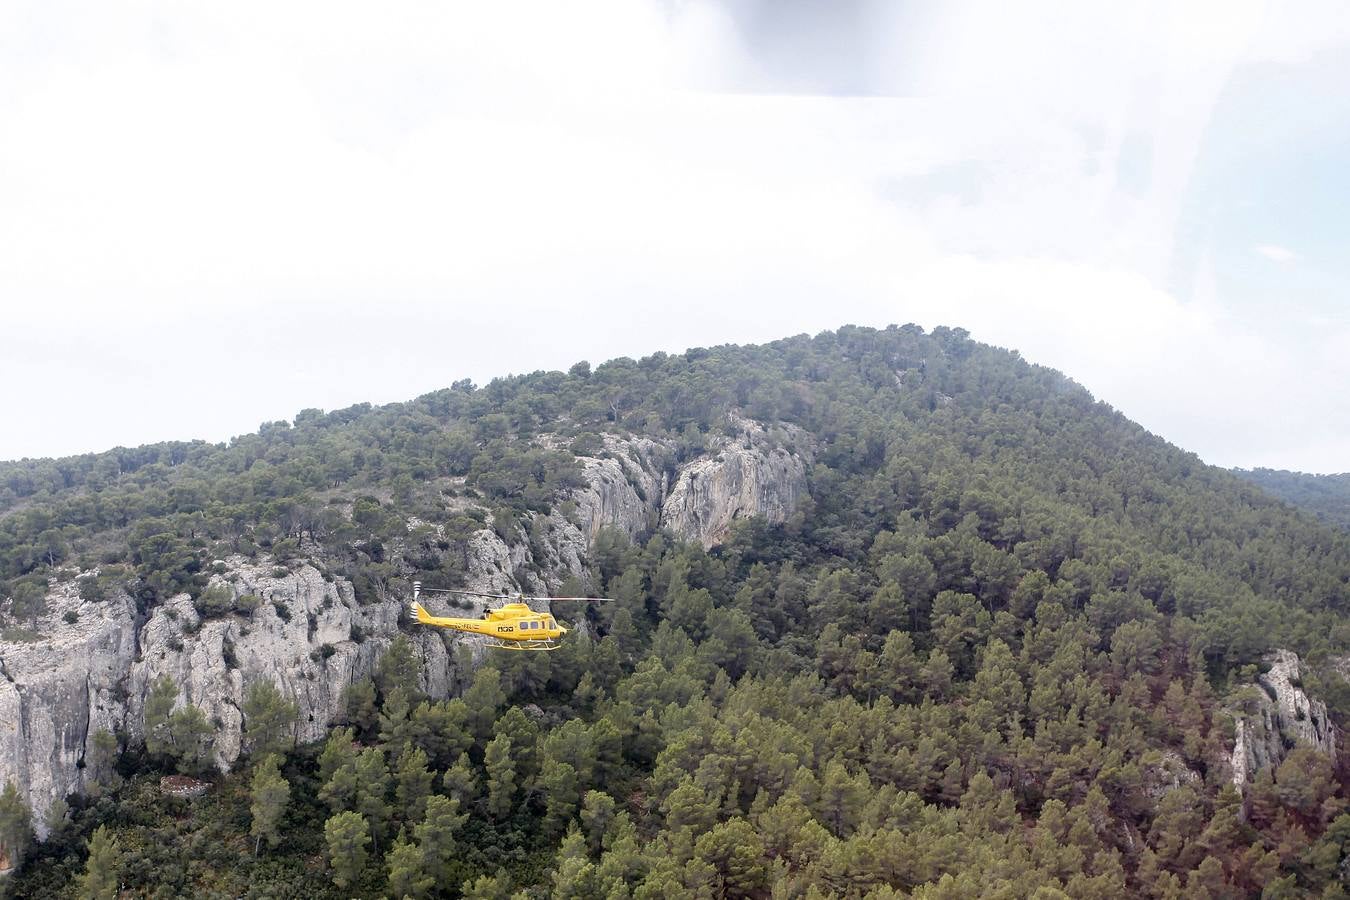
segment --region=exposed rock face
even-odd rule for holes
[[[83,602],[73,581],[54,585],[34,642],[0,642],[0,786],[11,779],[27,800],[40,832],[51,801],[86,789],[84,758],[98,730],[142,738],[144,702],[153,682],[167,675],[179,689],[177,704],[196,704],[216,726],[217,764],[227,768],[241,753],[244,700],[252,683],[266,679],[299,704],[298,740],[318,740],[339,713],[345,688],[371,673],[398,629],[406,597],[393,595],[362,606],[350,584],[341,578],[327,578],[315,565],[301,565],[277,578],[271,561],[231,557],[212,581],[239,596],[253,594],[262,600],[252,612],[202,619],[186,594],[167,599],[139,621],[133,601],[122,592],[103,602]],[[634,537],[659,523],[708,548],[724,538],[736,517],[762,516],[774,523],[785,520],[806,492],[806,459],[781,445],[786,440],[807,449],[806,438],[788,428],[771,437],[758,423],[735,419],[737,438],[718,438],[708,453],[681,466],[668,493],[666,460],[673,458],[674,445],[643,438],[603,437],[605,454],[581,459],[587,485],[571,493],[575,509],[527,518],[527,533],[508,542],[486,527],[468,540],[468,585],[490,592],[555,590],[568,575],[585,575],[587,550],[602,527],[613,526]],[[424,662],[421,688],[432,697],[447,697],[454,687],[456,635],[437,629],[414,629],[409,633]],[[472,618],[482,613],[483,602],[465,610],[458,613]]]
[[[396,601],[360,607],[346,581],[329,582],[310,565],[282,578],[273,577],[270,569],[237,557],[227,560],[234,583],[216,580],[241,594],[258,595],[264,602],[248,617],[236,615],[202,621],[186,595],[180,595],[154,609],[141,631],[141,656],[129,670],[126,732],[141,738],[144,699],[155,681],[167,675],[179,688],[182,702],[198,706],[220,728],[215,750],[220,764],[227,765],[239,756],[243,719],[241,710],[249,685],[267,679],[299,704],[298,740],[317,740],[339,711],[344,688],[372,670],[381,652],[397,631],[398,606]],[[443,643],[421,643],[428,665],[424,672],[445,673],[447,660]],[[443,678],[423,686],[444,696],[448,688]]]
[[[88,737],[100,728],[112,730],[121,724],[124,705],[124,678],[135,656],[134,607],[124,594],[102,603],[82,603],[73,584],[62,584],[47,599],[48,611],[37,624],[45,639],[28,643],[0,643],[0,785],[11,780],[27,799],[39,829],[52,800],[84,789],[82,763]],[[75,623],[66,623],[62,617],[70,611],[79,616]]]
[[[244,697],[255,680],[269,680],[299,705],[298,740],[318,740],[339,712],[345,687],[369,674],[397,632],[403,596],[361,606],[345,579],[326,580],[317,568],[305,564],[282,578],[272,576],[272,566],[232,557],[215,583],[228,585],[236,595],[255,594],[263,601],[253,612],[202,620],[187,595],[178,595],[157,606],[138,628],[132,603],[125,594],[103,603],[81,603],[73,583],[58,585],[47,600],[49,612],[39,623],[40,641],[0,644],[4,679],[0,681],[0,783],[12,779],[30,805],[41,837],[44,812],[54,800],[85,789],[83,762],[98,729],[143,738],[144,702],[152,683],[166,675],[179,687],[178,705],[193,703],[216,725],[216,760],[226,768],[241,754]],[[437,630],[418,630],[410,635],[424,662],[422,689],[435,698],[448,696],[452,687],[454,638]],[[483,564],[483,590],[501,583],[502,573],[491,566],[497,555],[489,554]],[[73,610],[80,618],[67,625],[61,617]],[[481,539],[487,546],[498,539],[493,535]]]
[[[1234,783],[1240,790],[1263,769],[1278,765],[1293,746],[1309,746],[1335,758],[1337,751],[1337,737],[1323,702],[1310,699],[1301,687],[1302,667],[1297,655],[1287,650],[1276,650],[1265,659],[1272,668],[1258,678],[1259,691],[1256,695],[1253,709],[1249,707],[1237,715],[1234,746],[1230,759]]]
[[[594,540],[601,527],[610,526],[617,527],[633,538],[653,524],[661,502],[661,458],[671,451],[669,447],[646,438],[622,440],[606,434],[605,447],[610,455],[603,457],[582,457],[581,461],[589,486],[572,493],[578,508],[577,517],[587,544]]]
[[[763,426],[746,420],[735,420],[742,432],[712,455],[701,457],[682,466],[661,510],[661,523],[686,539],[700,541],[706,549],[725,540],[734,519],[759,516],[772,523],[781,523],[789,517],[807,491],[806,464],[801,456],[781,446],[772,446]]]
[[[656,524],[709,548],[724,541],[735,519],[759,516],[774,524],[786,521],[808,490],[806,474],[811,449],[809,436],[793,426],[776,426],[772,435],[761,423],[733,416],[731,423],[737,432],[734,438],[714,437],[707,452],[677,468],[671,485],[663,462],[675,455],[675,444],[643,438],[604,437],[605,456],[580,458],[588,485],[571,494],[578,510],[571,523],[554,513],[549,527],[555,532],[548,542],[559,550],[558,564],[568,571],[580,571],[582,557],[602,526],[614,526],[634,537]]]

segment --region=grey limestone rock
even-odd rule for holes
[[[808,460],[799,453],[774,443],[761,424],[736,418],[737,436],[725,442],[713,452],[693,460],[680,467],[675,482],[662,506],[661,523],[686,539],[699,541],[706,549],[725,540],[735,519],[759,516],[774,524],[785,522],[808,491],[806,472]],[[794,443],[805,445],[803,436],[785,431],[784,435],[795,437]]]
[[[154,681],[167,676],[178,687],[178,704],[194,703],[216,725],[216,762],[225,769],[241,754],[244,700],[253,682],[268,680],[299,705],[298,741],[318,740],[340,712],[346,686],[370,674],[399,629],[406,597],[390,594],[362,606],[345,579],[325,576],[316,564],[298,564],[283,573],[269,560],[237,556],[218,561],[214,584],[261,600],[251,611],[202,619],[186,594],[170,598],[139,617],[132,599],[120,591],[102,602],[82,602],[73,580],[52,585],[35,640],[0,642],[0,785],[12,780],[28,802],[39,830],[51,801],[86,790],[84,760],[96,731],[121,732],[133,740],[142,738],[144,701]],[[586,483],[571,493],[574,508],[536,515],[522,522],[528,533],[506,542],[490,528],[479,529],[468,542],[468,583],[473,589],[496,592],[555,590],[568,575],[585,576],[588,550],[602,527],[611,526],[635,538],[659,523],[707,548],[724,539],[736,517],[762,516],[772,522],[784,522],[807,491],[808,439],[788,427],[732,419],[735,436],[716,438],[709,452],[683,465],[666,491],[673,443],[604,435],[602,455],[580,458]],[[422,689],[432,697],[448,697],[456,683],[454,647],[460,638],[437,629],[414,629],[410,636],[424,661]],[[462,612],[464,616],[480,615],[484,602]]]
[[[1235,737],[1230,759],[1233,782],[1240,790],[1254,779],[1262,769],[1277,766],[1293,746],[1308,746],[1335,758],[1337,753],[1337,735],[1323,702],[1309,698],[1302,688],[1302,665],[1298,656],[1289,650],[1277,650],[1265,657],[1270,670],[1258,677],[1258,690],[1251,692],[1248,701],[1235,711]]]
[[[38,828],[52,801],[84,789],[82,762],[91,736],[100,729],[112,730],[121,724],[124,706],[125,678],[136,652],[135,610],[129,597],[120,593],[102,603],[83,603],[73,583],[58,584],[47,599],[48,611],[36,625],[41,638],[30,642],[0,642],[0,785],[12,780],[33,811]],[[73,622],[64,621],[68,612],[79,617]]]

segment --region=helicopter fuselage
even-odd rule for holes
[[[481,619],[436,616],[429,614],[420,603],[415,601],[412,609],[418,623],[474,634],[483,635],[504,643],[532,644],[557,641],[566,631],[550,613],[537,612],[524,603],[507,603],[500,607],[487,610]]]

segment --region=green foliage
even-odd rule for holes
[[[429,896],[435,884],[435,880],[425,872],[422,852],[401,833],[386,856],[386,864],[388,871],[389,895],[396,898],[423,898]]]
[[[173,744],[170,726],[170,718],[179,692],[171,677],[163,676],[152,684],[144,705],[143,718],[146,749],[150,754],[162,756],[170,754],[173,748]]]
[[[418,658],[411,642],[404,635],[397,635],[381,658],[377,670],[376,683],[382,696],[387,697],[396,690],[408,691],[410,696],[416,695],[419,687],[422,664]]]
[[[250,810],[252,819],[250,834],[255,838],[254,855],[265,839],[270,847],[276,847],[281,841],[279,825],[289,803],[291,790],[290,786],[280,772],[280,758],[275,754],[269,754],[262,758],[255,770],[251,785],[252,800]]]
[[[496,737],[487,744],[484,762],[487,778],[487,813],[494,819],[501,820],[509,815],[514,805],[515,783],[515,765],[511,755],[511,739],[504,734]]]
[[[371,839],[368,826],[364,818],[357,812],[347,811],[335,815],[328,819],[324,826],[324,832],[333,882],[340,888],[348,888],[356,883],[367,861]]]
[[[389,771],[382,751],[374,747],[362,749],[357,755],[354,768],[356,788],[352,801],[353,808],[362,815],[368,824],[376,854],[387,832],[392,809],[388,801],[390,785]]]
[[[575,579],[618,598],[615,604],[561,615],[586,621],[552,654],[498,654],[471,672],[457,661],[448,680],[462,696],[435,699],[416,644],[397,639],[345,694],[345,720],[321,746],[293,748],[272,687],[251,686],[243,707],[256,769],[224,777],[209,797],[170,809],[135,768],[184,764],[207,746],[172,683],[155,683],[145,704],[147,760],[123,759],[123,784],[111,772],[116,739],[96,737],[86,763],[103,796],[72,804],[70,833],[85,837],[102,824],[123,848],[126,891],[139,896],[425,895],[627,897],[1144,897],[1335,895],[1350,847],[1344,767],[1300,749],[1237,795],[1226,785],[1234,706],[1267,648],[1286,645],[1320,662],[1350,647],[1350,540],[1146,433],[1062,377],[950,330],[854,328],[757,347],[719,347],[457,387],[389,407],[306,413],[225,446],[165,445],[71,460],[0,465],[0,575],[29,623],[59,560],[113,554],[134,567],[102,585],[110,597],[126,586],[143,609],[183,591],[220,616],[242,609],[207,585],[206,560],[265,547],[299,565],[301,548],[367,603],[400,596],[412,578],[462,585],[470,540],[484,527],[541,547],[548,534],[537,513],[575,514],[576,461],[632,433],[668,442],[663,473],[761,419],[766,440],[804,455],[807,491],[787,522],[742,521],[711,551],[661,532],[601,530]],[[15,884],[69,894],[80,854],[34,853]],[[290,792],[278,819],[255,807],[274,770]],[[1322,664],[1308,690],[1334,700],[1350,688]],[[327,851],[338,892],[312,863]],[[255,858],[247,848],[281,838]]]
[[[228,585],[212,585],[200,593],[194,601],[194,605],[198,613],[204,618],[211,618],[226,615],[234,611],[236,603],[234,593]]]
[[[1275,496],[1293,505],[1305,509],[1324,521],[1350,530],[1350,473],[1321,475],[1257,468],[1250,470],[1234,469],[1235,474],[1254,483]]]
[[[459,812],[459,802],[453,798],[435,794],[427,802],[425,819],[414,828],[415,839],[422,852],[424,870],[430,874],[437,884],[448,884],[456,851],[456,837],[467,819],[467,814]]]
[[[119,878],[122,866],[121,850],[116,839],[105,826],[99,826],[94,832],[89,842],[89,850],[84,872],[78,881],[76,893],[83,900],[114,900],[118,895]]]
[[[215,727],[206,717],[202,710],[194,705],[188,704],[170,715],[168,723],[169,741],[169,754],[176,758],[179,771],[188,774],[200,774],[206,772],[212,765],[214,749]]]
[[[295,736],[295,726],[298,720],[298,703],[294,700],[287,700],[271,681],[259,680],[251,685],[246,695],[242,709],[244,720],[243,744],[246,750],[253,755],[284,753],[294,746]]]
[[[11,866],[18,866],[23,862],[33,838],[31,824],[31,813],[25,801],[19,794],[13,782],[6,782],[5,788],[0,794],[0,858],[8,861]]]
[[[399,757],[395,774],[395,789],[397,812],[402,821],[413,823],[420,821],[424,818],[427,801],[431,795],[434,775],[428,767],[428,757],[421,748],[405,743],[403,751]]]

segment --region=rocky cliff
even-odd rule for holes
[[[82,603],[74,584],[58,585],[48,597],[49,612],[37,623],[42,640],[0,643],[0,783],[12,780],[27,798],[39,824],[52,801],[83,788],[83,763],[89,737],[100,728],[112,731],[123,723],[126,697],[126,677],[135,658],[137,635],[132,602],[124,594],[101,603]],[[67,621],[72,612],[78,619]]]
[[[1302,665],[1298,656],[1289,650],[1276,650],[1265,659],[1270,669],[1258,677],[1257,689],[1249,692],[1235,709],[1235,737],[1230,759],[1233,781],[1240,790],[1263,769],[1279,765],[1293,746],[1309,746],[1335,758],[1338,752],[1336,731],[1328,716],[1325,703],[1309,698],[1302,688]]]
[[[318,559],[286,568],[237,556],[216,562],[212,584],[258,600],[252,611],[203,619],[186,593],[169,599],[139,618],[131,598],[121,592],[102,602],[83,602],[72,580],[53,585],[32,642],[0,642],[0,784],[12,780],[27,798],[39,828],[52,801],[87,788],[86,756],[99,729],[141,740],[144,702],[151,684],[166,675],[179,687],[179,704],[196,704],[217,727],[216,757],[223,768],[240,755],[243,698],[254,681],[269,680],[299,704],[298,740],[318,740],[337,715],[346,686],[368,675],[398,630],[405,597],[395,596],[359,604],[350,582],[326,573]],[[580,458],[587,484],[571,493],[572,508],[530,518],[530,533],[505,540],[485,527],[468,540],[468,581],[474,589],[543,591],[555,588],[570,574],[584,575],[587,550],[601,528],[611,525],[634,537],[659,525],[708,548],[722,539],[735,518],[760,515],[773,522],[784,521],[806,491],[807,452],[786,448],[759,423],[737,420],[738,435],[713,438],[707,452],[671,469],[675,446],[643,438],[626,440],[607,435],[599,455]],[[410,633],[424,661],[422,689],[435,698],[448,696],[454,688],[456,636],[437,630]]]
[[[673,486],[661,507],[661,523],[686,539],[698,541],[708,548],[724,540],[734,519],[759,516],[772,523],[784,522],[807,492],[806,463],[810,456],[794,448],[807,446],[800,430],[781,429],[777,440],[759,423],[741,419],[732,419],[738,435],[718,443],[714,451],[680,467]],[[792,442],[793,450],[779,441]]]

